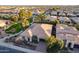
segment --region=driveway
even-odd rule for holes
[[[45,42],[39,42],[39,43],[36,48],[36,51],[45,52],[46,52],[47,47]]]

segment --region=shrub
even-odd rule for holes
[[[74,26],[75,26],[78,31],[79,29],[79,24],[75,24]]]
[[[2,17],[2,18],[7,20],[12,18],[11,17],[10,15],[5,15],[3,16]]]
[[[52,53],[52,52],[55,53],[61,50],[64,46],[64,41],[56,39],[54,36],[52,36],[48,38],[46,42],[47,42],[47,52]]]

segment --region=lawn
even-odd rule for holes
[[[21,24],[19,23],[13,23],[12,25],[5,29],[5,32],[10,34],[14,34],[20,32],[23,28]]]

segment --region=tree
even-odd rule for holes
[[[25,18],[27,19],[31,17],[32,16],[32,12],[28,10],[24,9],[21,9],[19,13],[19,19],[22,20]]]
[[[26,13],[25,9],[21,9],[19,12],[19,20],[23,20],[24,17],[26,17]]]
[[[11,18],[11,20],[15,22],[18,21],[19,16],[17,15],[13,15]]]
[[[27,12],[27,18],[30,18],[32,15],[32,13],[29,9]]]
[[[53,36],[52,36],[48,38],[46,42],[47,42],[47,52],[51,53],[54,52],[55,53],[61,50],[64,46],[64,42],[61,40],[59,40]]]
[[[40,21],[45,20],[46,16],[45,14],[40,14],[36,16],[35,19],[36,21]]]
[[[22,26],[25,27],[29,26],[29,22],[25,17],[22,22]]]
[[[28,19],[32,16],[32,12],[30,11],[25,9],[21,9],[19,13],[19,19],[23,26],[23,27],[27,27],[29,24],[29,20]]]

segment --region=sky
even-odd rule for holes
[[[78,5],[79,4],[79,0],[0,0],[0,5]]]

